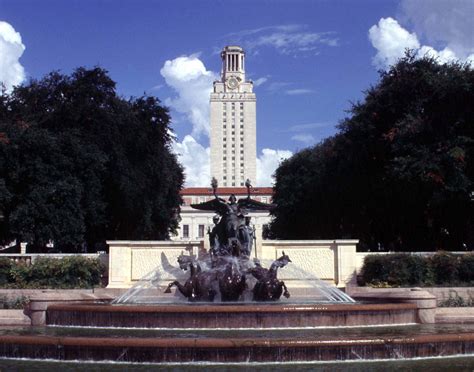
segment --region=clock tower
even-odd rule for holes
[[[210,140],[211,162],[211,177],[215,177],[221,187],[243,187],[246,179],[250,179],[254,185],[256,181],[256,97],[253,91],[253,82],[245,80],[245,54],[242,48],[235,46],[225,46],[221,53],[222,64],[221,79],[213,83],[213,91],[210,97]]]

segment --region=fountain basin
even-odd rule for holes
[[[417,323],[417,305],[408,303],[375,304],[253,304],[202,304],[198,305],[190,304],[174,305],[170,304],[156,305],[109,305],[55,304],[48,307],[45,320],[48,325],[71,326],[114,327],[155,328],[263,328],[349,326]]]
[[[322,337],[293,337],[292,339],[276,337],[235,338],[167,337],[163,338],[141,337],[88,337],[37,335],[0,335],[0,357],[17,358],[43,358],[60,360],[109,361],[165,363],[212,362],[226,363],[237,362],[281,362],[314,361],[395,359],[470,354],[474,354],[474,332],[462,333],[450,333],[392,336],[370,335],[355,337],[343,337],[335,335],[326,335]]]

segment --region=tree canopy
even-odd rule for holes
[[[146,96],[127,100],[117,95],[115,85],[105,70],[79,68],[69,76],[55,71],[40,80],[33,80],[23,86],[18,87],[9,95],[0,95],[0,209],[5,217],[0,222],[0,240],[6,241],[15,238],[41,248],[51,239],[61,251],[74,251],[86,243],[90,248],[109,239],[164,239],[177,228],[181,198],[179,193],[184,181],[183,171],[171,149],[170,115],[157,98]]]
[[[305,149],[282,163],[275,173],[276,179],[274,201],[277,205],[272,226],[273,234],[281,238],[356,238],[370,248],[382,246],[386,249],[412,250],[463,249],[465,244],[473,246],[474,217],[474,124],[473,120],[474,84],[474,73],[470,65],[458,63],[440,64],[432,58],[416,59],[411,51],[387,72],[380,72],[380,82],[366,92],[364,100],[353,105],[347,118],[340,123],[338,133],[313,147]]]

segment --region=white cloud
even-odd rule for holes
[[[301,95],[306,94],[313,93],[313,90],[309,89],[290,89],[285,91],[285,93],[288,95]]]
[[[309,145],[316,142],[314,141],[316,141],[313,135],[305,133],[300,133],[302,134],[297,134],[291,137],[292,140],[296,141],[301,142],[306,145]]]
[[[210,148],[205,148],[194,139],[191,135],[187,135],[180,144],[179,142],[173,142],[173,150],[178,156],[178,160],[184,166],[185,180],[185,186],[188,187],[208,185],[210,181]]]
[[[455,54],[455,52],[447,46],[443,49],[438,51],[434,47],[426,45],[421,45],[415,32],[411,33],[404,28],[394,19],[389,17],[380,19],[378,25],[372,26],[369,30],[369,38],[373,46],[378,51],[373,60],[374,65],[378,68],[387,69],[398,61],[404,54],[406,49],[413,49],[418,50],[418,56],[422,57],[426,55],[436,58],[441,64],[459,59],[467,61],[474,60],[474,55],[470,55],[465,58],[461,58]]]
[[[399,25],[397,21],[390,17],[380,19],[378,25],[372,26],[369,30],[369,38],[374,48],[377,49],[377,53],[373,60],[374,65],[379,68],[386,68],[396,63],[399,58],[403,57],[406,48],[413,49],[418,49],[420,46],[416,34],[411,34]]]
[[[292,85],[292,83],[286,82],[272,82],[267,86],[266,90],[272,93],[278,93],[287,89],[284,89]]]
[[[25,72],[23,67],[20,63],[19,60],[25,50],[25,46],[22,42],[20,33],[15,31],[15,29],[7,22],[0,21],[0,83],[3,83],[7,91],[10,92],[14,86],[21,84],[25,78]]]
[[[245,30],[227,35],[241,44],[251,53],[258,54],[258,49],[262,47],[268,47],[273,48],[279,53],[288,55],[305,54],[319,54],[319,49],[323,46],[329,46],[331,47],[338,46],[339,41],[334,32],[316,32],[310,31],[306,25],[298,25],[293,24],[289,25],[283,25],[264,27],[255,29]]]
[[[461,59],[464,60],[474,53],[474,29],[472,18],[474,11],[474,3],[470,0],[403,0],[400,5],[402,12],[401,19],[411,26],[417,34],[419,38],[422,38],[432,45],[440,45],[445,46]]]
[[[263,77],[259,78],[253,81],[253,85],[256,87],[257,87],[263,84],[268,81],[268,78],[266,77]]]
[[[257,158],[257,186],[270,186],[274,184],[272,176],[277,168],[283,160],[288,158],[293,155],[291,151],[285,150],[277,150],[265,148],[262,152],[261,156]]]
[[[319,129],[327,127],[331,125],[331,123],[321,122],[317,122],[315,123],[311,123],[294,125],[290,126],[287,131],[292,132],[297,132],[310,129]]]
[[[164,102],[177,111],[186,115],[192,126],[192,136],[198,138],[203,134],[209,136],[209,98],[212,88],[212,83],[219,77],[215,72],[208,71],[197,55],[179,57],[172,60],[167,60],[160,71],[167,84],[177,92],[177,97],[172,99],[168,99]]]

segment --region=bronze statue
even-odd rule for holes
[[[233,251],[233,247],[237,245],[240,251],[239,255],[250,256],[249,244],[253,238],[250,237],[249,230],[246,226],[246,222],[245,218],[249,210],[257,211],[270,210],[273,206],[272,204],[262,203],[255,200],[251,199],[250,192],[251,184],[249,180],[246,181],[247,193],[247,197],[238,200],[234,194],[231,195],[228,202],[217,196],[217,181],[214,177],[211,183],[213,190],[214,199],[204,203],[196,204],[192,204],[191,207],[200,210],[214,211],[221,216],[220,220],[215,227],[215,232],[218,238],[216,242],[219,246],[216,248],[211,244],[211,251],[217,251],[219,255],[232,255]]]
[[[170,283],[164,293],[171,293],[171,287],[176,286],[182,295],[192,302],[204,301],[213,302],[216,294],[213,283],[217,279],[214,273],[207,271],[202,271],[202,270],[198,262],[191,256],[185,255],[182,253],[178,258],[179,268],[185,271],[190,270],[190,277],[183,285],[176,280]]]
[[[179,266],[183,270],[190,270],[191,276],[182,286],[178,281],[174,281],[169,284],[165,292],[170,294],[172,286],[176,286],[181,293],[190,301],[213,301],[216,296],[220,294],[221,301],[239,301],[247,287],[246,275],[251,274],[258,280],[253,289],[253,300],[258,301],[276,301],[283,295],[288,298],[290,295],[283,281],[278,280],[277,275],[278,268],[286,266],[291,261],[288,256],[284,254],[271,265],[270,269],[263,268],[257,260],[254,267],[250,267],[249,257],[252,251],[252,245],[255,240],[255,231],[250,223],[251,219],[247,214],[247,210],[269,210],[274,206],[251,199],[251,185],[249,180],[246,181],[247,197],[238,200],[233,193],[227,202],[217,196],[217,180],[213,178],[211,184],[213,191],[214,199],[204,203],[192,204],[193,208],[201,210],[215,211],[218,215],[213,217],[214,227],[208,229],[210,248],[207,258],[199,262],[190,256],[181,255],[178,259]],[[204,270],[199,264],[203,264]]]
[[[277,269],[285,266],[290,262],[292,262],[283,250],[282,256],[272,263],[270,269],[263,268],[258,260],[255,260],[255,267],[247,271],[251,274],[258,280],[253,289],[253,301],[276,301],[281,297],[282,293],[287,298],[291,297],[285,283],[277,278]]]

